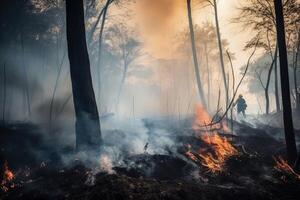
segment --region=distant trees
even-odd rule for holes
[[[265,113],[268,114],[269,114],[270,106],[269,89],[271,78],[271,74],[277,58],[276,59],[277,53],[277,46],[275,49],[274,56],[270,57],[272,58],[270,65],[269,63],[265,63],[267,64],[268,71],[267,69],[266,83],[264,83],[265,81],[262,75],[264,69],[262,66],[258,66],[255,70],[255,74],[260,83],[264,90],[265,98],[266,109]],[[276,85],[276,80],[275,83]]]
[[[92,83],[89,58],[87,50],[85,32],[85,28],[83,4],[83,0],[66,0],[66,10],[67,32],[68,53],[70,65],[70,72],[72,84],[73,98],[76,117],[76,146],[77,150],[87,150],[99,148],[101,143],[101,135],[99,117],[94,93]]]
[[[197,57],[201,59],[199,59],[199,64],[204,67],[199,69],[201,76],[201,80],[206,80],[202,82],[205,96],[207,100],[207,107],[208,111],[212,111],[214,105],[213,102],[217,103],[213,97],[219,95],[213,92],[217,92],[220,86],[214,81],[217,76],[219,76],[220,69],[219,64],[219,50],[218,46],[216,29],[214,25],[210,22],[206,22],[200,25],[194,25],[194,30],[195,42],[197,53]],[[192,54],[192,50],[190,46],[190,33],[189,28],[180,33],[177,40],[179,41],[178,46],[176,51],[178,52],[181,59],[189,59]],[[228,41],[225,39],[222,40],[222,45],[224,49],[228,49]],[[225,65],[230,63],[228,59],[224,59]],[[229,51],[233,60],[235,57]],[[225,97],[225,93],[221,92]],[[224,53],[223,57],[227,55]]]
[[[107,29],[105,37],[105,41],[108,46],[107,48],[114,54],[119,59],[121,63],[122,69],[121,81],[119,89],[117,93],[116,106],[118,109],[118,106],[120,98],[126,78],[128,70],[131,64],[133,64],[136,59],[141,55],[141,43],[135,38],[134,33],[127,28],[124,24],[120,23],[119,24],[115,24],[111,26]]]
[[[102,8],[101,7],[100,13],[97,13],[98,15],[96,22],[94,23],[89,31],[88,38],[88,43],[89,45],[92,41],[93,43],[93,37],[99,24],[100,24],[100,27],[98,35],[98,52],[96,68],[97,68],[98,84],[98,98],[100,101],[101,91],[101,70],[102,54],[103,38],[103,34],[107,18],[107,14],[110,6],[115,2],[119,2],[116,0],[107,0],[102,2],[104,2],[104,4]],[[90,2],[90,9],[92,10],[96,10],[95,7],[95,1],[91,1],[93,2]]]
[[[276,35],[275,26],[276,28],[275,13],[273,0],[251,0],[244,3],[240,9],[240,15],[233,21],[245,24],[245,28],[250,28],[256,33],[249,41],[245,48],[247,49],[253,47],[258,38],[259,42],[258,47],[264,49],[265,53],[269,55],[271,59],[273,64],[269,65],[268,72],[267,83],[270,83],[271,74],[274,68],[275,72],[274,76],[275,84],[275,94],[276,110],[279,111],[280,109],[279,96],[278,87],[277,60],[278,56],[276,52]],[[291,40],[289,40],[298,34],[299,26],[299,21],[300,17],[299,15],[300,9],[298,0],[283,0],[283,8],[284,18],[286,23],[286,27],[287,43],[289,44]],[[267,94],[265,95],[266,101],[266,112],[268,115],[269,111],[268,105],[269,87],[266,83]]]

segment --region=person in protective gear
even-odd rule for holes
[[[240,94],[234,105],[235,106],[236,104],[237,108],[237,112],[238,114],[242,113],[244,117],[246,117],[245,112],[245,111],[247,107],[247,105],[245,99],[244,100],[243,95]]]

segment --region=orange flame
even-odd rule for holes
[[[187,153],[186,151],[186,156],[195,162],[199,162],[203,166],[207,168],[210,171],[214,173],[220,172],[224,170],[224,166],[227,159],[232,156],[238,154],[238,152],[229,141],[225,138],[220,137],[216,130],[221,128],[223,132],[230,132],[229,128],[222,122],[211,126],[205,126],[213,121],[210,116],[202,106],[198,105],[196,108],[195,118],[194,122],[193,127],[197,135],[196,136],[200,138],[203,142],[211,147],[211,153],[206,149],[202,148],[201,147],[197,153],[191,151],[191,147],[189,144]]]
[[[294,171],[292,167],[288,164],[288,162],[281,157],[279,156],[278,158],[274,158],[276,163],[277,164],[273,167],[276,169],[281,172],[284,172],[293,176],[297,179],[300,180],[300,175]]]
[[[213,151],[213,153],[205,152],[207,151],[202,151],[200,155],[198,155],[202,158],[202,162],[201,164],[209,169],[209,171],[214,172],[214,173],[223,171],[225,162],[230,157],[238,154],[238,151],[230,144],[226,138],[224,138],[220,137],[217,133],[214,133],[210,135],[206,134],[201,137],[204,142],[212,147]]]
[[[3,168],[4,170],[2,179],[1,183],[1,187],[5,193],[6,192],[8,191],[8,187],[5,186],[6,184],[10,182],[14,179],[14,175],[12,171],[9,169],[7,161],[5,161],[4,164]]]
[[[193,129],[196,131],[210,131],[221,130],[226,133],[230,133],[231,131],[224,121],[222,120],[218,123],[213,123],[213,120],[210,115],[203,106],[197,104],[195,112],[195,117],[193,125]]]

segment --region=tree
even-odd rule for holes
[[[297,151],[294,132],[292,116],[290,96],[290,92],[288,68],[287,54],[285,38],[285,30],[283,14],[282,1],[280,0],[274,0],[276,20],[277,39],[279,52],[280,69],[281,83],[282,100],[283,108],[283,117],[285,133],[285,136],[287,152],[288,161],[292,164],[294,164],[297,158]]]
[[[219,51],[220,61],[222,73],[223,80],[224,86],[226,97],[226,109],[228,106],[229,96],[228,92],[229,92],[228,84],[226,80],[226,75],[224,62],[223,55],[222,43],[219,25],[218,12],[217,4],[216,0],[213,0],[213,4],[211,1],[209,1],[213,7],[214,8],[216,28],[217,34],[218,43]]]
[[[217,87],[216,84],[212,84],[212,80],[215,78],[217,73],[212,73],[220,70],[219,63],[220,65],[219,58],[219,52],[217,40],[217,35],[215,26],[211,22],[206,22],[201,25],[194,25],[195,45],[196,45],[197,53],[198,58],[200,58],[199,63],[200,65],[205,67],[199,69],[201,76],[201,80],[207,80],[203,84],[203,88],[206,96],[207,102],[207,110],[212,112],[212,102],[213,98],[210,97],[218,94],[214,94],[214,88]],[[192,50],[190,46],[190,33],[189,29],[184,29],[178,36],[177,42],[179,41],[176,51],[182,60],[187,63],[189,58],[192,54]],[[223,48],[227,49],[229,44],[227,40],[223,38],[222,43]],[[229,60],[225,59],[224,62],[228,62]]]
[[[279,111],[280,107],[278,87],[279,84],[277,70],[277,61],[276,59],[279,56],[275,54],[273,59],[272,51],[276,52],[275,51],[276,43],[276,30],[275,15],[274,4],[271,2],[274,0],[250,0],[242,4],[244,5],[240,9],[240,14],[238,18],[234,19],[234,21],[244,24],[244,28],[250,28],[257,33],[253,37],[248,43],[245,48],[251,48],[259,37],[260,42],[259,47],[265,50],[266,53],[268,53],[272,61],[275,57],[274,67],[270,65],[269,70],[275,69],[274,75],[275,83],[275,94],[276,110]],[[298,24],[300,18],[299,14],[300,10],[299,3],[297,0],[284,0],[283,7],[283,11],[284,17],[286,24],[286,32],[288,44],[290,39],[297,35],[297,28],[295,28],[295,24]],[[266,80],[269,82],[271,80]]]
[[[95,97],[92,84],[92,80],[90,70],[90,65],[86,42],[84,17],[83,4],[83,0],[66,0],[66,10],[67,32],[68,53],[70,65],[70,72],[72,84],[73,98],[76,117],[76,146],[77,150],[90,150],[93,148],[99,148],[101,143],[101,134],[99,118]]]
[[[112,0],[107,0],[103,9],[102,20],[99,35],[99,39],[98,44],[99,42],[98,55],[97,63],[98,75],[98,90],[99,88],[98,95],[98,99],[101,100],[100,98],[101,94],[101,65],[102,47],[102,38],[105,24],[107,12],[110,4],[114,1]]]
[[[192,18],[191,1],[192,0],[187,0],[187,5],[188,17],[190,33],[190,37],[192,49],[194,66],[196,79],[197,81],[198,90],[201,101],[204,107],[207,108],[206,100],[204,94],[201,81],[200,74],[199,66],[198,61],[197,52],[195,43],[195,39],[193,23]]]
[[[275,64],[277,58],[276,57],[277,53],[277,49],[276,47],[274,54],[274,56],[272,56],[272,61],[270,65],[270,67],[268,67],[268,71],[267,75],[266,84],[263,83],[264,80],[262,78],[262,70],[259,73],[256,68],[255,71],[255,72],[260,83],[264,90],[265,95],[266,107],[266,114],[269,114],[270,108],[269,88],[270,84],[271,76],[272,71]],[[259,69],[263,69],[260,67],[259,67]],[[276,80],[275,83],[276,85]]]
[[[298,87],[298,83],[297,74],[299,66],[299,59],[300,43],[300,29],[297,31],[299,32],[297,40],[297,45],[294,49],[295,52],[293,54],[295,59],[293,61],[293,70],[294,86],[295,95],[296,105],[296,109],[300,110],[300,92]]]
[[[124,24],[120,23],[119,24],[115,24],[108,28],[106,35],[106,43],[110,45],[109,47],[111,51],[112,52],[119,58],[121,62],[122,70],[121,83],[117,94],[116,107],[117,109],[119,102],[120,98],[126,78],[129,67],[131,66],[136,59],[140,56],[141,44],[135,37],[133,32],[129,31],[127,27]]]

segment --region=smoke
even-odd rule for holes
[[[185,10],[186,8],[185,1],[179,0],[154,0],[150,1],[142,0],[137,2],[135,9],[137,16],[136,18],[140,33],[141,37],[145,42],[145,44],[152,54],[160,58],[166,57],[170,57],[171,53],[172,45],[174,37],[178,31],[182,28],[182,24],[186,22]]]

